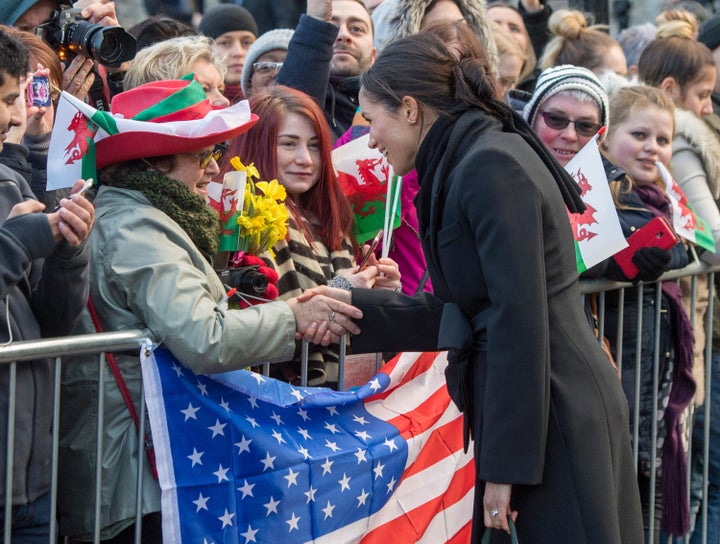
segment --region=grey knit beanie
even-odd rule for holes
[[[259,57],[268,52],[274,50],[279,49],[287,51],[289,47],[289,43],[294,33],[294,29],[280,28],[265,32],[251,45],[246,54],[241,79],[241,84],[244,96],[247,96],[250,84],[250,80],[253,73],[253,65]]]
[[[609,101],[607,93],[596,75],[591,71],[585,68],[572,65],[562,65],[549,68],[543,71],[538,78],[535,89],[530,99],[523,109],[523,118],[532,126],[543,103],[553,96],[562,91],[571,90],[577,90],[587,93],[598,105],[600,109],[600,122],[607,127],[609,120]]]
[[[240,6],[232,4],[219,4],[209,10],[204,14],[197,31],[210,38],[215,39],[224,33],[238,31],[247,31],[253,33],[256,37],[258,33],[258,28],[255,20],[251,13],[246,9]]]

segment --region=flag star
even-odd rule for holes
[[[371,435],[365,431],[356,431],[354,435],[366,442],[371,439]]]
[[[275,456],[270,456],[269,452],[266,453],[266,458],[260,461],[264,465],[263,472],[268,469],[274,469],[274,462],[276,458]]]
[[[289,470],[288,474],[284,477],[288,482],[288,488],[292,486],[293,485],[298,485],[297,482],[297,477],[298,477],[300,473],[298,472],[294,472],[291,467]]]
[[[255,486],[255,484],[249,484],[245,479],[243,485],[243,486],[237,488],[237,490],[242,492],[242,496],[241,499],[243,499],[247,496],[254,497],[252,490]]]
[[[232,519],[235,515],[235,513],[230,514],[226,508],[223,516],[216,518],[221,521],[222,521],[222,525],[221,529],[223,529],[227,526],[233,527],[232,520]]]
[[[351,478],[346,475],[346,473],[343,473],[343,477],[341,480],[337,480],[340,485],[341,487],[341,491],[342,493],[345,489],[350,490],[349,481],[350,483]]]
[[[335,424],[326,423],[324,427],[328,430],[333,434],[339,433],[340,432],[337,428]]]
[[[296,517],[295,513],[293,511],[291,519],[286,520],[286,522],[289,526],[289,531],[290,533],[293,529],[298,530],[299,530],[298,523],[301,518],[300,517]]]
[[[207,389],[207,385],[200,382],[199,381],[196,385],[201,394],[201,396],[208,396]]]
[[[300,453],[304,456],[304,460],[308,460],[311,457],[307,449],[303,447],[297,450]]]
[[[196,508],[196,513],[200,511],[201,509],[204,510],[208,510],[207,503],[210,497],[204,497],[202,493],[200,493],[198,499],[194,501],[191,502],[196,505],[197,509]]]
[[[353,421],[361,425],[365,425],[368,424],[368,421],[362,416],[353,415]]]
[[[279,505],[281,501],[276,501],[272,495],[269,502],[263,505],[267,510],[266,516],[268,516],[272,513],[278,514],[277,506]]]
[[[387,485],[388,491],[388,493],[391,493],[396,483],[394,476],[392,476],[390,483],[389,481]]]
[[[338,447],[336,442],[330,442],[330,441],[326,439],[325,442],[325,446],[329,448],[334,452],[336,452],[342,448],[340,448]]]
[[[326,456],[326,460],[325,463],[320,466],[323,468],[323,475],[327,474],[332,472],[331,468],[334,463],[334,461],[330,461]]]
[[[376,377],[369,382],[368,382],[370,386],[373,391],[377,391],[381,389],[381,386],[378,379]]]
[[[257,402],[257,398],[252,396],[247,399],[250,402],[252,409],[256,409],[258,406]]]
[[[286,442],[282,436],[278,431],[274,430],[271,434],[272,434],[273,438],[275,438],[278,442],[279,445]]]
[[[254,418],[248,417],[245,419],[251,424],[252,428],[260,427],[259,426],[259,425]]]
[[[315,502],[315,494],[317,491],[317,489],[312,487],[312,485],[311,485],[308,491],[303,493],[307,496],[307,499],[306,504],[310,503],[311,502]]]
[[[244,435],[240,435],[242,436],[241,441],[233,444],[239,448],[238,454],[239,456],[242,452],[246,451],[250,454],[250,450],[249,446],[252,441],[252,439],[246,439]]]
[[[248,530],[244,533],[240,533],[240,537],[241,536],[245,538],[245,544],[247,544],[250,542],[258,542],[255,538],[255,534],[257,533],[259,529],[252,529],[251,525],[248,525]]]
[[[295,397],[298,401],[303,399],[303,396],[300,390],[293,388],[291,395]]]
[[[308,431],[305,429],[298,427],[298,433],[302,435],[304,439],[309,440],[311,439],[311,437]]]
[[[181,366],[174,363],[172,365],[172,371],[173,369],[176,373],[178,377],[182,377],[183,375],[182,367]]]
[[[389,447],[390,452],[394,451],[399,449],[397,445],[395,444],[394,440],[395,439],[391,440],[388,438],[386,438],[383,444],[384,445],[388,447]]]
[[[191,468],[198,464],[202,465],[203,464],[201,458],[204,453],[205,452],[198,452],[195,447],[194,449],[193,447],[193,454],[186,456],[192,461],[192,465]]]
[[[276,414],[273,410],[272,415],[271,417],[270,415],[270,419],[273,419],[276,423],[279,426],[283,424],[282,420],[280,415]]]
[[[330,501],[328,499],[327,505],[326,507],[322,509],[322,511],[325,515],[323,519],[325,520],[329,518],[332,518],[333,510],[334,510],[336,506],[335,505],[331,505]]]
[[[334,406],[329,406],[327,407],[326,407],[330,415],[338,415],[338,412],[336,407]]]
[[[186,421],[191,418],[197,420],[197,418],[196,414],[200,409],[200,407],[195,407],[190,403],[189,403],[187,408],[183,410],[179,410],[185,415],[185,420],[183,421]]]
[[[255,372],[250,372],[250,376],[256,380],[258,384],[263,383],[266,381],[263,375],[259,373]]]
[[[226,412],[230,412],[232,411],[230,408],[229,403],[224,400],[224,398],[221,398],[221,402],[219,404]]]
[[[367,458],[366,457],[367,450],[363,450],[362,448],[358,448],[357,452],[354,454],[358,460],[358,465],[362,462],[368,462]]]
[[[208,541],[207,538],[204,538],[203,540],[203,544],[213,544],[213,542],[212,541]]]
[[[224,469],[220,463],[218,470],[217,471],[212,473],[212,474],[217,476],[218,478],[218,482],[216,483],[221,483],[223,480],[228,481],[230,481],[228,477],[227,476],[227,472],[229,471],[229,467]]]
[[[366,500],[369,496],[369,493],[365,492],[364,487],[360,495],[356,498],[358,501],[358,508],[366,504]]]
[[[216,419],[216,422],[214,426],[208,427],[208,429],[213,431],[212,438],[214,438],[218,435],[224,436],[224,427],[228,424],[224,423],[220,423],[218,419]]]
[[[310,418],[307,411],[302,409],[298,409],[298,415],[304,420],[302,421],[306,421],[310,420]]]
[[[378,462],[378,465],[372,470],[375,474],[375,479],[381,478],[383,475],[383,470],[385,465],[381,464],[383,463]]]

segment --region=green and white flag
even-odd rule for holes
[[[597,144],[598,134],[585,145],[580,151],[564,168],[571,175],[581,189],[581,197],[586,207],[585,212],[576,214],[568,213],[575,241],[576,257],[578,272],[581,273],[616,253],[627,246],[619,221]]]
[[[674,229],[678,235],[703,248],[715,254],[715,242],[710,228],[705,221],[694,212],[687,198],[667,168],[660,162],[656,160],[656,165],[660,173],[673,208],[673,225]]]

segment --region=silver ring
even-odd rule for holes
[[[497,509],[492,509],[490,513],[491,517],[495,517],[498,516],[499,513]]]
[[[335,322],[335,318],[336,312],[333,310],[330,315],[329,321],[330,323],[334,323]]]

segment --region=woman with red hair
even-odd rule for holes
[[[290,213],[287,237],[273,246],[274,257],[269,252],[261,256],[279,273],[278,286],[280,299],[293,298],[306,289],[322,285],[346,288],[371,287],[400,290],[400,273],[395,260],[371,257],[367,266],[360,271],[355,261],[360,252],[352,236],[353,214],[334,171],[331,159],[332,139],[322,110],[308,95],[285,86],[274,86],[253,95],[250,100],[251,111],[259,116],[259,121],[251,130],[233,140],[227,157],[238,156],[245,163],[254,163],[263,179],[277,179],[287,190],[286,204]],[[337,352],[326,347],[310,353],[308,384],[337,383]],[[289,381],[297,380],[297,364],[282,365],[281,376]]]

